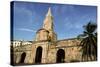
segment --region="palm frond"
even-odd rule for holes
[[[93,60],[92,56],[95,56],[93,57],[97,58],[97,32],[95,35],[94,33],[97,27],[97,25],[93,23],[89,22],[88,24],[83,26],[84,28],[83,34],[81,34],[77,37],[79,38],[83,38],[82,39],[80,43],[81,47],[82,46],[80,50],[81,52],[82,50],[82,60],[85,59],[86,61]]]

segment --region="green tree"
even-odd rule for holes
[[[82,61],[87,61],[91,60],[89,61],[96,60],[97,60],[97,31],[96,33],[97,29],[96,31],[97,27],[96,23],[92,23],[90,21],[87,25],[83,26],[84,29],[83,34],[81,34],[77,37],[82,39],[80,43],[80,44],[82,47],[81,46],[82,56]]]

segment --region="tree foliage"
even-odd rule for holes
[[[94,23],[90,22],[86,25],[82,27],[84,28],[83,34],[81,34],[77,37],[82,39],[80,43],[80,44],[82,47],[81,46],[82,56],[82,61],[87,61],[91,60],[89,61],[93,60],[97,60],[97,34],[96,30],[97,32],[96,28],[97,30],[97,25]]]

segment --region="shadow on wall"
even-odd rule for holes
[[[69,62],[81,62],[78,60],[72,60]]]

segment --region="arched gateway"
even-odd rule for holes
[[[41,63],[42,53],[42,47],[39,46],[36,51],[35,62],[36,63]]]
[[[64,62],[65,56],[65,51],[63,49],[59,49],[57,52],[56,57],[57,55],[56,60],[56,62],[59,63],[64,63],[65,61]]]
[[[26,53],[24,51],[21,56],[21,58],[20,63],[24,63],[25,57],[26,57]]]

